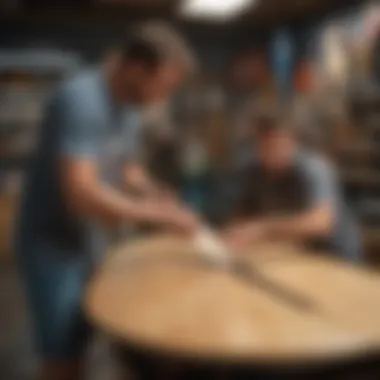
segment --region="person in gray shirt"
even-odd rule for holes
[[[264,113],[256,116],[254,122],[255,142],[252,142],[252,155],[242,158],[232,181],[234,188],[230,204],[235,213],[237,223],[227,229],[225,236],[229,243],[236,247],[241,248],[260,239],[284,238],[303,242],[315,248],[327,249],[349,260],[359,261],[362,257],[362,246],[358,227],[343,197],[337,175],[332,164],[327,159],[315,152],[302,147],[298,141],[297,132],[290,121],[289,123],[274,113]]]
[[[71,380],[83,378],[83,357],[89,330],[81,312],[83,288],[96,262],[94,256],[107,250],[107,229],[127,223],[152,223],[189,233],[197,224],[196,217],[173,201],[161,202],[160,190],[145,173],[139,160],[142,109],[171,95],[189,73],[191,66],[191,55],[181,38],[167,26],[159,24],[149,24],[137,28],[129,35],[117,58],[108,66],[82,72],[59,85],[46,106],[39,143],[28,172],[16,230],[15,251],[21,268],[34,328],[41,364],[39,378],[46,380]],[[139,192],[139,196],[133,197],[127,193],[127,187]]]

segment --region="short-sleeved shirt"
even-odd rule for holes
[[[38,145],[27,175],[16,234],[16,247],[23,253],[37,247],[45,246],[65,254],[82,254],[87,247],[87,233],[85,221],[79,219],[68,210],[63,194],[59,172],[59,160],[64,157],[92,159],[98,166],[103,181],[116,186],[121,183],[122,173],[121,167],[129,160],[137,159],[140,125],[139,110],[134,107],[126,107],[118,105],[109,94],[105,76],[100,69],[83,72],[61,84],[47,103]]]
[[[310,151],[303,150],[298,152],[290,168],[279,176],[270,176],[262,167],[258,159],[253,157],[247,160],[239,170],[238,178],[236,182],[237,187],[234,193],[235,205],[241,214],[260,216],[281,215],[289,215],[304,211],[320,204],[330,204],[334,213],[334,228],[330,237],[324,240],[309,242],[315,246],[332,249],[347,258],[357,260],[361,257],[361,240],[356,222],[345,201],[341,191],[338,178],[332,165],[320,156]]]

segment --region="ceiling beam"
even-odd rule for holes
[[[10,12],[0,11],[0,22],[8,21],[12,22],[52,24],[70,21],[71,23],[99,24],[103,25],[114,24],[132,23],[154,18],[169,20],[181,25],[201,26],[205,25],[221,29],[226,29],[230,27],[246,29],[269,29],[284,25],[306,22],[312,22],[334,11],[363,2],[362,0],[264,0],[251,10],[246,12],[243,16],[225,24],[213,23],[204,21],[179,19],[177,11],[179,0],[153,1],[157,6],[148,6],[146,1],[133,0],[132,4],[115,5],[109,6],[101,2],[97,3],[87,0],[65,0],[63,5],[59,6],[56,1],[52,4],[49,0],[37,0],[41,1],[48,1],[51,6],[32,7],[30,2],[29,8],[19,11]],[[78,9],[78,3],[82,5]]]

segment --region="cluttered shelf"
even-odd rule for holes
[[[1,50],[0,59],[0,210],[0,263],[8,261],[12,258],[12,233],[19,200],[19,195],[26,167],[36,142],[37,133],[40,125],[43,106],[45,101],[56,84],[64,75],[77,69],[81,64],[81,59],[74,54],[65,53],[49,50],[29,49],[21,50]]]

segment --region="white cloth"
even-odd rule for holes
[[[212,231],[205,227],[198,231],[195,235],[193,239],[193,243],[195,248],[203,255],[215,262],[219,264],[227,264],[230,256],[228,250],[226,246]]]

